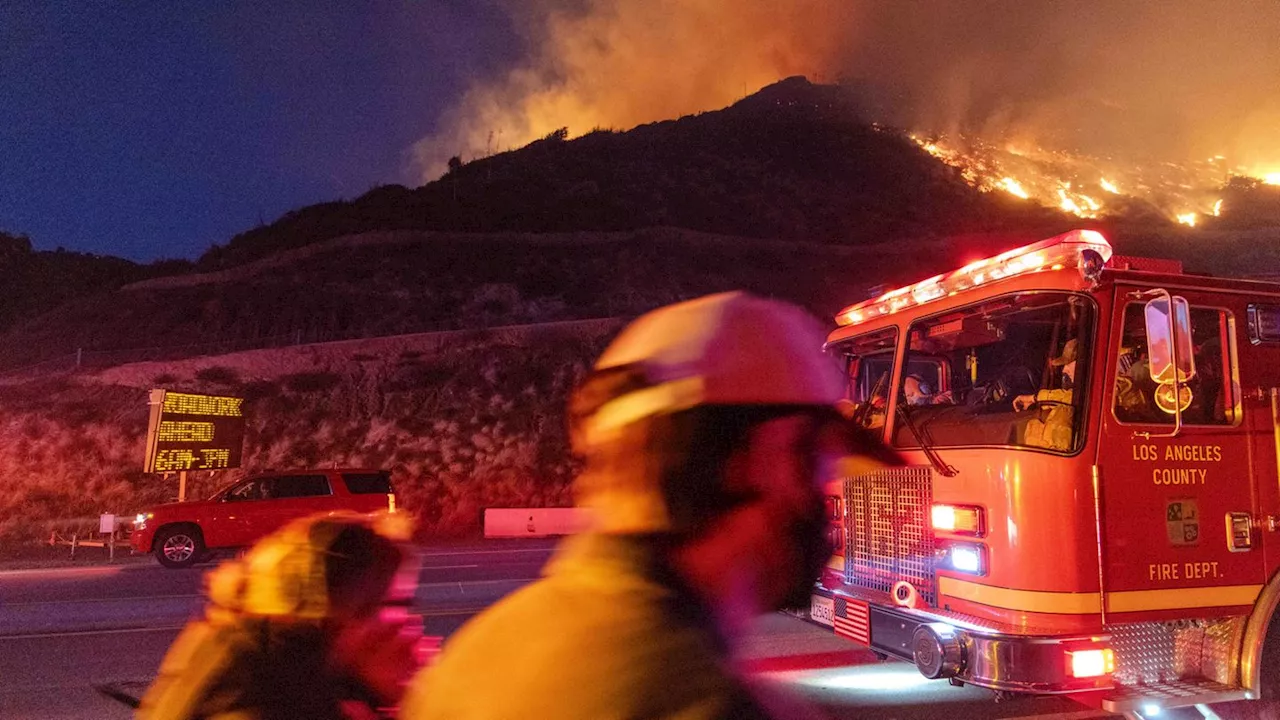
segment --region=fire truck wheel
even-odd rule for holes
[[[1272,617],[1264,642],[1260,662],[1260,687],[1262,699],[1270,701],[1280,700],[1280,615]]]
[[[199,561],[206,553],[201,533],[198,528],[178,526],[160,531],[155,541],[154,552],[160,564],[168,568],[177,569],[189,567]]]

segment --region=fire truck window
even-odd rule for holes
[[[1186,383],[1182,395],[1182,420],[1184,425],[1230,425],[1235,423],[1236,401],[1233,391],[1233,341],[1231,315],[1220,309],[1191,307],[1190,314],[1195,373]],[[1116,418],[1124,424],[1174,424],[1173,392],[1171,387],[1162,388],[1151,377],[1142,303],[1132,303],[1125,307],[1123,330],[1117,354],[1117,374],[1115,379],[1114,410]]]
[[[919,447],[922,439],[933,447],[990,446],[1017,446],[1068,453],[1081,447],[1084,394],[1073,390],[1084,383],[1093,331],[1093,303],[1085,297],[1063,293],[1031,292],[999,297],[924,320],[910,326],[903,376],[895,392],[904,417],[892,419],[892,440],[897,447]]]
[[[853,338],[832,349],[842,357],[846,370],[847,382],[845,396],[847,411],[853,419],[864,427],[872,429],[882,428],[885,423],[885,412],[890,389],[890,380],[894,368],[898,333],[896,328],[889,328]]]

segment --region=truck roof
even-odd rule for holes
[[[1280,282],[1186,273],[1178,260],[1113,255],[1111,245],[1100,233],[1090,230],[1075,230],[1048,239],[976,261],[952,271],[892,290],[845,308],[836,315],[837,329],[827,338],[830,343],[894,322],[902,314],[913,318],[927,313],[918,308],[936,303],[938,310],[966,302],[972,297],[994,294],[989,289],[999,286],[1004,291],[1023,289],[1057,289],[1079,291],[1110,283],[1129,282],[1158,285],[1172,289],[1193,289],[1280,297]]]

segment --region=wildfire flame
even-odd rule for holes
[[[1263,182],[1280,185],[1280,172],[1264,174],[1230,165],[1223,156],[1211,157],[1202,162],[1183,164],[1167,162],[1136,166],[1115,160],[1051,150],[1025,143],[1001,146],[983,141],[913,133],[909,137],[933,157],[959,170],[962,179],[982,191],[1001,191],[1059,209],[1083,218],[1097,218],[1119,209],[1126,203],[1143,201],[1163,211],[1169,219],[1194,227],[1203,216],[1222,216],[1223,204],[1215,192],[1234,175],[1259,177]]]
[[[1280,172],[1275,173],[1270,173],[1266,174],[1263,178],[1263,183],[1271,185],[1280,185]]]
[[[1019,182],[1011,178],[1005,177],[1000,182],[1000,187],[1007,192],[1023,199],[1029,199],[1029,195],[1023,188]]]

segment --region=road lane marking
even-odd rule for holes
[[[170,631],[182,629],[185,625],[167,625],[156,627],[120,628],[56,632],[29,633],[6,635],[0,635],[0,641],[8,640],[41,639],[56,638],[78,636],[103,635]],[[424,618],[436,618],[478,614],[488,606],[445,609],[414,613]]]
[[[182,595],[157,595],[122,597],[98,598],[57,599],[45,600],[33,600],[14,602],[5,602],[0,605],[0,609],[36,605],[46,605],[88,603],[119,602],[146,600],[157,600],[203,598],[202,594],[184,594]]]
[[[532,583],[540,578],[516,578],[514,579],[506,579],[484,580],[460,582],[461,581],[447,581],[431,583],[419,583],[418,589],[426,588],[457,587],[461,590],[464,586],[489,585],[507,583]]]
[[[75,631],[18,634],[10,635],[0,635],[0,641],[55,638],[77,636],[120,634],[151,632],[163,632],[180,630],[186,625],[174,625],[170,626],[126,628]]]
[[[456,555],[489,554],[537,553],[544,553],[549,554],[554,552],[554,548],[547,548],[543,549],[524,549],[502,550],[451,551],[444,552],[424,553],[419,553],[419,557],[436,557]]]
[[[113,602],[123,602],[143,600],[158,600],[204,598],[203,594],[182,594],[178,595],[155,595],[105,598],[85,598],[67,599],[33,600],[0,603],[0,609],[38,605],[79,604]],[[465,581],[444,581],[429,583],[419,583],[418,588],[458,587],[460,590],[468,586],[483,585],[490,585],[502,583],[530,583],[540,578],[512,578],[510,579],[500,579]],[[473,568],[479,566],[453,566],[457,568]]]
[[[476,614],[486,609],[486,607],[479,607],[475,608],[464,608],[416,613],[424,618],[443,617],[447,617],[461,615]]]
[[[1077,710],[1069,712],[1049,712],[1043,715],[1020,715],[1017,717],[1005,717],[1005,720],[1087,720],[1091,717],[1122,717],[1114,712],[1108,712],[1100,710]]]

